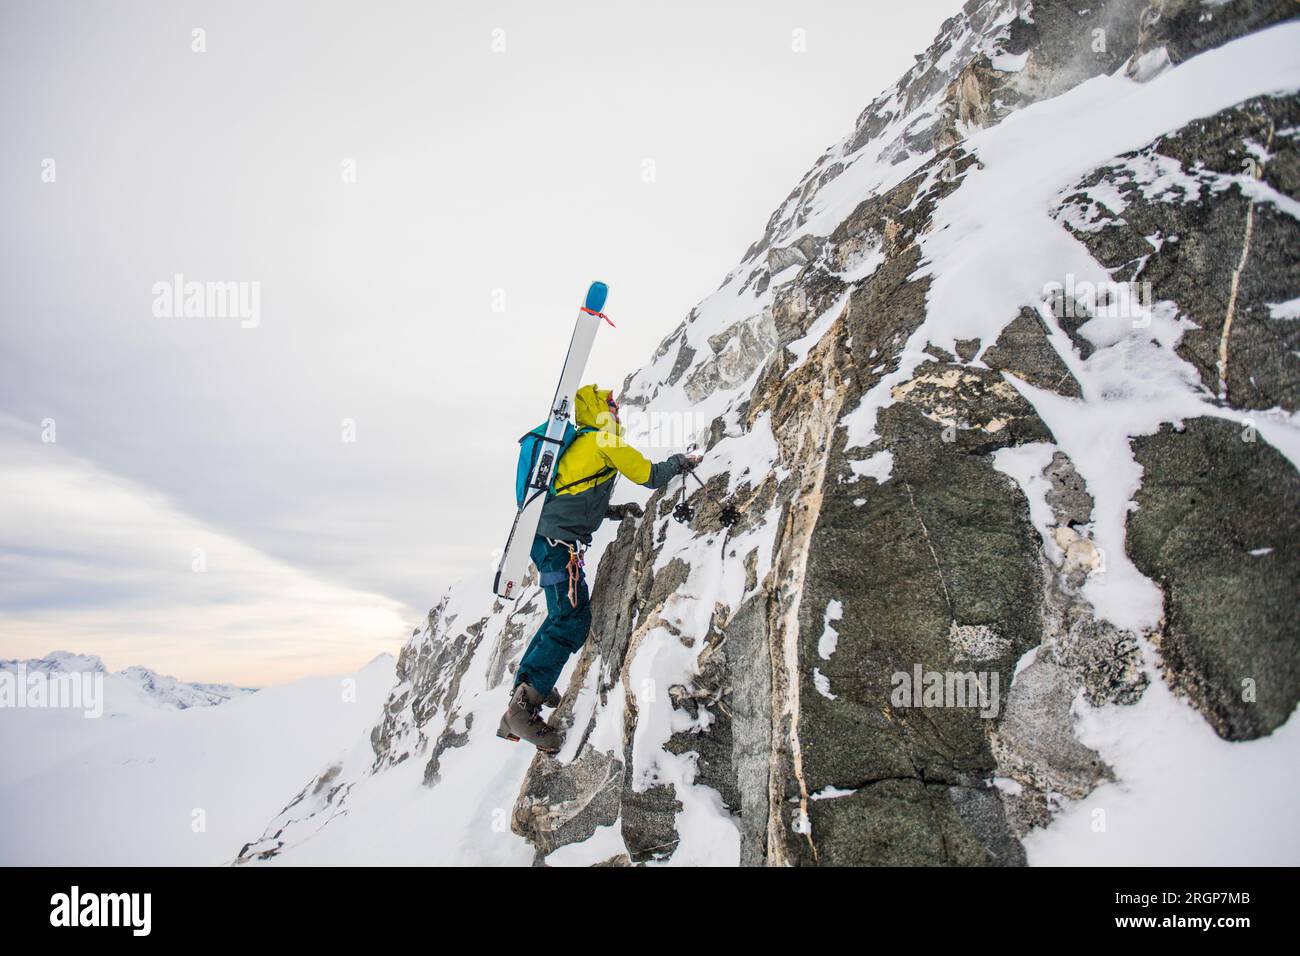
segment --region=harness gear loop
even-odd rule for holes
[[[568,597],[571,606],[577,607],[577,589],[584,564],[585,548],[566,541],[562,543],[568,548],[570,555],[567,566],[568,580]]]

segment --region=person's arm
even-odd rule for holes
[[[627,517],[640,518],[644,516],[644,511],[640,505],[634,502],[629,502],[611,506],[607,509],[606,516],[606,520],[622,520]]]
[[[652,463],[636,449],[627,443],[619,436],[604,432],[597,438],[597,446],[605,460],[621,474],[636,483],[652,489],[663,488],[672,479],[699,460],[697,456],[673,455],[661,462]]]

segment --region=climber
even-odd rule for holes
[[[540,717],[541,706],[557,706],[560,698],[554,686],[569,656],[585,644],[591,622],[589,594],[583,569],[583,552],[603,519],[641,518],[644,510],[635,503],[609,505],[618,473],[647,488],[661,489],[675,476],[698,465],[701,456],[677,454],[653,464],[623,439],[617,404],[611,391],[593,385],[582,386],[575,394],[575,419],[580,431],[559,460],[552,492],[545,502],[531,553],[546,600],[548,615],[529,643],[519,664],[509,704],[498,728],[498,736],[510,740],[526,740],[547,753],[559,750],[563,734]]]

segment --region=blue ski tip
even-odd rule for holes
[[[608,294],[608,289],[605,283],[597,281],[592,283],[587,294],[585,304],[585,308],[598,313],[603,310]]]

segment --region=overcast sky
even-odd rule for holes
[[[617,330],[602,329],[584,379],[615,387],[734,265],[818,154],[849,131],[859,111],[908,67],[959,2],[358,3],[0,2],[0,23],[0,657],[37,657],[57,648],[101,655],[113,670],[136,662],[188,679],[262,684],[348,669],[398,647],[449,583],[488,566],[512,518],[514,440],[543,417],[587,282],[606,280]],[[167,286],[178,273],[187,281],[244,284],[247,309],[220,316],[167,316]]]

